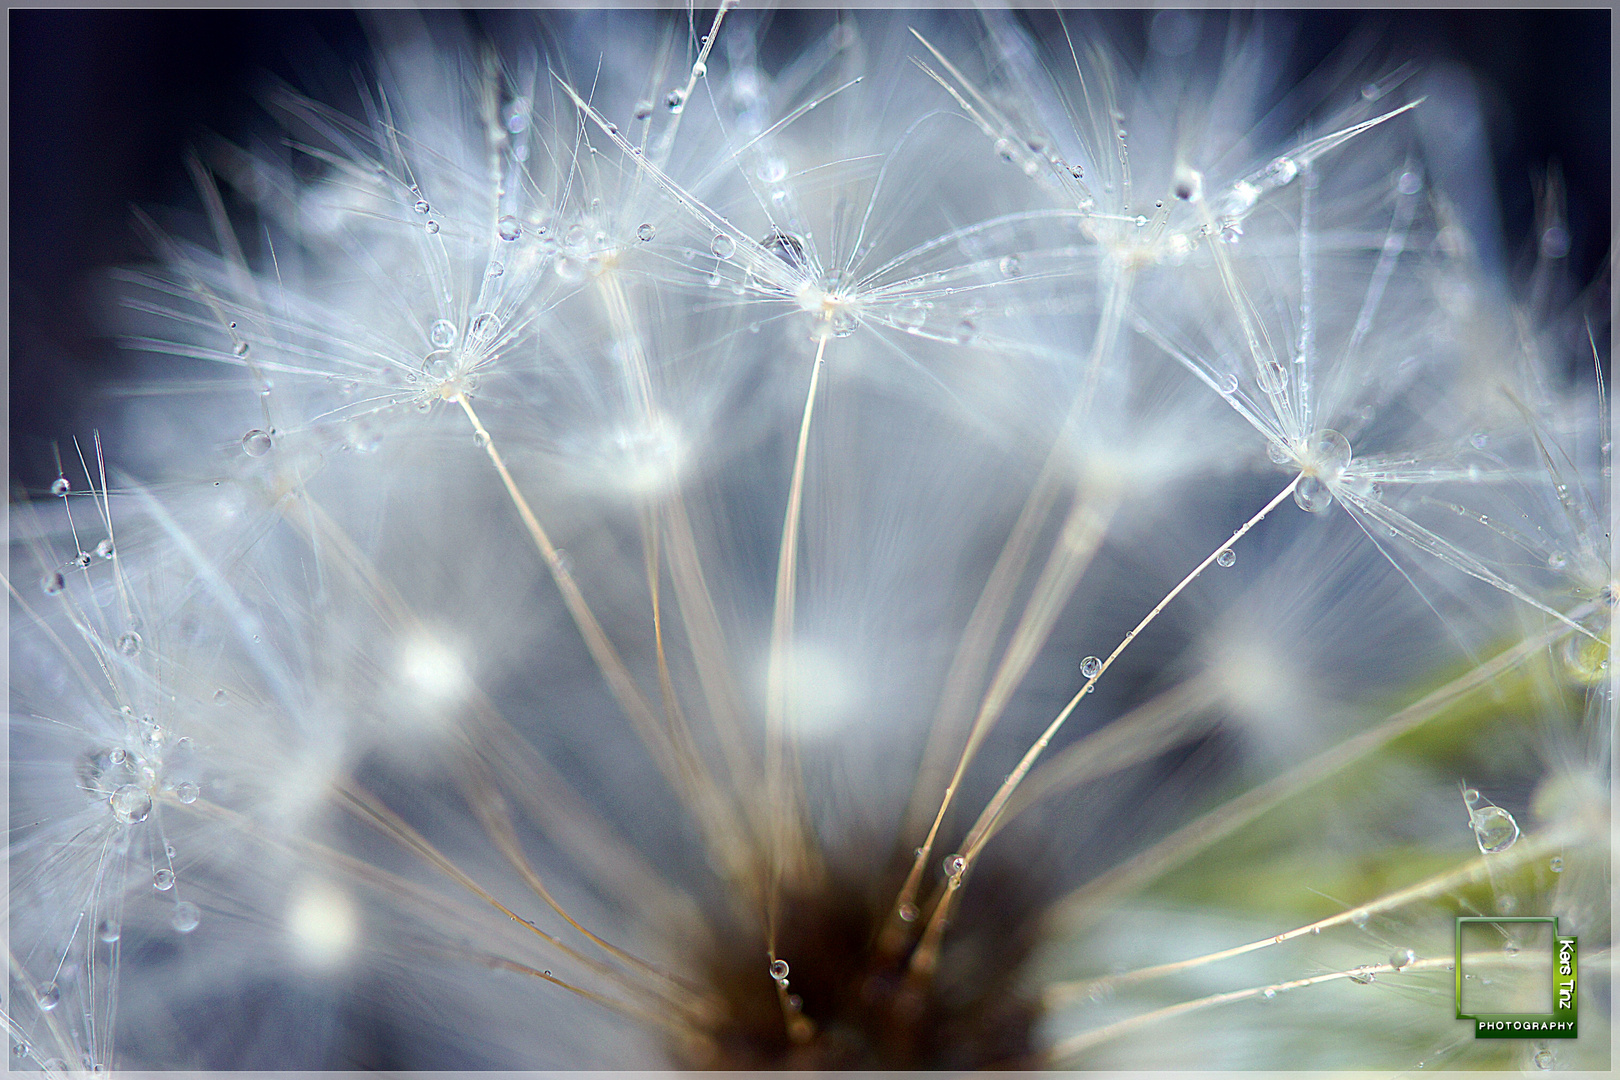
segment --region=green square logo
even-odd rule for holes
[[[1577,1038],[1577,938],[1560,936],[1556,917],[1498,917],[1478,916],[1456,918],[1455,986],[1457,1018],[1474,1020],[1476,1038]]]

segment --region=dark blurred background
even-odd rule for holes
[[[251,94],[268,73],[319,96],[341,86],[366,44],[360,15],[340,11],[10,11],[10,446],[12,481],[39,491],[56,475],[51,440],[87,435],[85,410],[96,388],[125,369],[114,347],[101,337],[96,288],[106,267],[142,261],[149,255],[132,226],[131,206],[196,205],[182,159],[187,144],[204,130],[240,138],[266,119]],[[1508,268],[1523,271],[1538,243],[1533,228],[1534,189],[1554,162],[1561,166],[1569,202],[1568,277],[1580,285],[1596,279],[1607,258],[1610,229],[1610,13],[1606,10],[1520,11],[1304,11],[1294,62],[1304,75],[1361,27],[1377,30],[1399,51],[1430,62],[1459,62],[1477,76],[1501,201]],[[1148,41],[1154,11],[1111,15],[1124,38]],[[829,12],[781,11],[772,31],[791,35],[795,22],[830,18]]]

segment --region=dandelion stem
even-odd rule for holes
[[[741,866],[742,852],[735,826],[718,813],[715,799],[709,798],[702,784],[689,783],[689,766],[672,734],[662,729],[658,715],[643,694],[587,604],[581,590],[510,473],[495,444],[465,394],[457,392],[453,399],[465,412],[560,591],[574,621],[616,700],[635,726],[637,732],[675,790],[692,809],[705,830],[708,845],[722,865]]]
[[[1102,541],[1113,507],[1099,506],[1092,500],[1077,497],[1063,526],[1061,535],[1040,575],[973,722],[969,736],[928,833],[916,855],[895,907],[913,904],[930,853],[967,768],[1046,641],[1055,622]]]
[[[492,439],[464,393],[457,393],[453,399],[465,412],[536,547],[542,556],[587,646],[620,704],[631,719],[650,729],[657,728],[655,714],[589,608],[577,583],[516,483]]]
[[[1061,918],[1064,912],[1095,910],[1102,897],[1128,891],[1154,880],[1181,862],[1245,825],[1298,792],[1358,760],[1439,715],[1468,696],[1571,632],[1562,624],[1523,641],[1391,716],[1380,724],[1329,749],[1268,782],[1262,784],[1187,825],[1074,892],[1053,907],[1054,917]],[[1588,605],[1575,613],[1579,618],[1595,605]]]
[[[1057,1006],[1087,995],[1094,988],[1123,986],[1233,958],[1382,913],[1444,893],[1557,852],[1580,839],[1590,830],[1579,827],[1562,829],[1519,840],[1510,853],[1480,855],[1460,865],[1368,903],[1282,933],[1220,951],[1104,977],[1051,984],[1042,995],[1047,1006]]]
[[[1154,621],[1160,613],[1213,563],[1222,551],[1230,549],[1250,530],[1293,493],[1301,478],[1296,476],[1293,480],[1173,587],[1121,641],[1069,702],[1005,781],[970,832],[964,845],[963,856],[971,862],[988,840],[990,830],[1013,793],[1048,743],[1082,699],[1136,637]]]
[[[1163,1007],[1075,1035],[1056,1044],[1045,1053],[1040,1067],[1052,1068],[1086,1050],[1156,1021],[1218,1005],[1285,992],[1332,981],[1385,974],[1403,974],[1444,970],[1455,961],[1446,957],[1414,959],[1398,968],[1389,963],[1363,966],[1311,976],[1286,982],[1220,993]]]
[[[1105,776],[1153,756],[1215,724],[1217,719],[1207,711],[1219,700],[1219,692],[1211,678],[1201,675],[1167,690],[1080,739],[1033,772],[1009,802],[996,831],[1043,796],[1071,789],[1083,782]]]
[[[1231,547],[1281,503],[1293,493],[1301,478],[1297,476],[1258,512],[1241,526],[1163,597],[1155,606],[1119,643],[1030,748],[1000,787],[969,832],[961,850],[961,864],[952,875],[951,888],[937,907],[911,960],[912,971],[927,973],[937,962],[937,951],[954,894],[972,862],[988,841],[1006,805],[1037,759],[1083,698],[1129,645],[1160,613],[1213,563],[1221,552]]]
[[[776,943],[776,924],[786,849],[795,818],[790,812],[786,759],[786,728],[788,717],[787,668],[792,641],[797,580],[797,565],[804,476],[813,414],[828,337],[824,332],[819,338],[802,415],[779,552],[775,589],[770,653],[767,676],[766,759],[767,796],[773,821],[770,881],[767,914],[768,942],[773,957]]]
[[[1114,509],[1077,496],[1004,655],[982,702],[927,836],[919,847],[894,908],[897,917],[912,907],[934,843],[963,775],[1050,634],[1051,628],[1095,554]],[[1105,307],[1091,346],[1084,386],[1070,408],[1057,443],[1053,447],[974,612],[947,683],[947,694],[966,695],[979,678],[1025,562],[1033,535],[1043,525],[1056,494],[1058,458],[1079,421],[1089,413],[1103,360],[1114,352],[1135,276],[1128,271],[1111,277]],[[905,935],[891,922],[881,947],[887,952],[898,948]],[[955,706],[952,697],[942,696],[936,727],[942,725]]]

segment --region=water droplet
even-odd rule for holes
[[[897,326],[910,332],[916,332],[926,321],[930,305],[926,302],[921,300],[912,300],[898,309],[894,314],[893,319]]]
[[[779,981],[787,978],[790,970],[789,965],[785,960],[777,959],[772,961],[769,966],[769,974],[772,979]]]
[[[1281,393],[1287,387],[1287,379],[1286,370],[1280,362],[1274,359],[1269,359],[1258,368],[1257,381],[1261,390],[1269,394]]]
[[[915,904],[908,902],[900,904],[897,913],[902,922],[910,923],[915,921],[919,915],[919,911]]]
[[[999,263],[1000,272],[1004,277],[1011,278],[1019,276],[1022,272],[1021,259],[1016,255],[1009,255],[1002,258]]]
[[[116,647],[119,653],[127,657],[133,657],[139,654],[143,643],[140,634],[134,631],[127,631],[116,639]]]
[[[760,166],[757,173],[760,180],[769,184],[778,184],[785,180],[788,174],[788,167],[786,162],[778,157],[769,157]]]
[[[497,227],[498,236],[504,241],[515,241],[522,235],[522,226],[516,217],[512,215],[505,215],[498,220]]]
[[[978,339],[978,328],[971,318],[964,317],[956,325],[953,330],[953,339],[960,344],[971,344]]]
[[[1480,799],[1480,794],[1477,789],[1467,788],[1462,791],[1462,796],[1467,806],[1472,807],[1476,805]]]
[[[121,936],[121,926],[116,920],[108,919],[102,919],[97,926],[97,936],[103,943],[112,943],[118,941]]]
[[[505,117],[505,127],[510,134],[521,134],[529,125],[529,117],[530,103],[528,99],[523,97],[518,97],[511,102]]]
[[[244,341],[237,341],[233,346],[233,354],[238,357],[244,357],[250,352],[250,346],[248,342]]]
[[[1493,805],[1489,805],[1474,811],[1471,816],[1471,823],[1476,835],[1476,840],[1482,853],[1493,854],[1505,851],[1515,843],[1520,834],[1516,821],[1508,811]]]
[[[1285,156],[1276,159],[1267,167],[1266,172],[1267,177],[1273,180],[1278,186],[1289,184],[1298,175],[1298,165],[1293,159]]]
[[[1089,679],[1096,677],[1102,671],[1102,662],[1097,656],[1087,656],[1080,662],[1080,671],[1083,676]]]
[[[149,793],[136,784],[125,784],[116,789],[109,798],[109,805],[115,818],[123,824],[135,824],[146,820],[152,810],[152,800]]]
[[[115,554],[114,543],[110,538],[105,538],[96,544],[95,555],[104,560],[111,560]]]
[[[1320,429],[1306,439],[1304,457],[1308,465],[1314,473],[1330,483],[1339,479],[1349,464],[1352,456],[1349,442],[1343,435],[1333,429]]]
[[[1560,856],[1555,856],[1550,859],[1549,866],[1552,873],[1562,873],[1564,869],[1564,859]]]
[[[88,567],[91,562],[91,555],[87,552],[82,550],[77,553],[73,560],[73,565],[81,569]]]
[[[1554,551],[1547,556],[1547,564],[1550,569],[1554,571],[1560,571],[1566,568],[1568,561],[1567,555],[1563,552],[1559,551]]]
[[[181,901],[175,905],[170,921],[173,928],[181,934],[187,934],[196,929],[200,921],[200,910],[197,905],[189,901]]]
[[[63,575],[56,571],[48,571],[41,577],[41,588],[46,595],[55,595],[63,591],[65,587],[65,581]]]
[[[706,63],[700,61],[693,64],[692,72],[693,77],[698,78],[706,77],[707,71]]]
[[[1084,178],[1084,170],[1082,165],[1078,164],[1074,164],[1069,168],[1070,175],[1076,180]]]
[[[469,328],[469,339],[486,342],[495,338],[499,333],[501,326],[501,321],[499,316],[492,312],[482,312],[474,318]]]
[[[1235,564],[1236,558],[1235,553],[1231,548],[1227,548],[1220,551],[1216,558],[1217,564],[1222,567],[1230,567]]]
[[[173,887],[175,880],[174,872],[166,867],[155,871],[153,877],[153,886],[157,891],[164,892],[169,891]]]
[[[860,326],[860,321],[857,315],[848,306],[840,305],[832,310],[827,317],[827,327],[833,337],[841,338],[850,336]]]
[[[51,494],[57,497],[64,497],[71,491],[71,483],[64,477],[59,477],[53,481],[50,488]]]
[[[1546,1070],[1551,1070],[1555,1062],[1555,1057],[1552,1051],[1544,1048],[1536,1052],[1533,1058],[1535,1064],[1539,1069]]]
[[[1311,512],[1321,513],[1326,511],[1333,503],[1333,496],[1327,485],[1314,476],[1307,476],[1300,480],[1294,491],[1294,499],[1301,508]]]
[[[717,234],[711,239],[710,250],[715,257],[722,259],[729,259],[735,252],[736,246],[734,240],[727,234]]]
[[[1414,950],[1407,948],[1395,950],[1390,957],[1390,965],[1398,971],[1414,962],[1416,958]]]
[[[1354,982],[1361,985],[1365,985],[1372,984],[1375,980],[1375,973],[1365,968],[1361,968],[1349,973],[1349,978]]]
[[[679,89],[669,91],[664,100],[665,107],[672,113],[678,113],[683,109],[685,100],[683,91]]]
[[[176,797],[182,804],[192,804],[196,802],[200,792],[199,787],[195,782],[184,781],[176,785],[175,790]]]
[[[1223,243],[1230,244],[1238,244],[1243,236],[1243,229],[1241,223],[1235,219],[1228,219],[1220,225],[1220,238]]]
[[[60,990],[53,980],[37,988],[34,996],[37,1005],[43,1011],[52,1011],[60,1002]],[[61,1064],[65,1070],[65,1062]]]
[[[1358,909],[1351,914],[1350,920],[1353,925],[1359,928],[1363,928],[1369,923],[1370,913],[1365,909]]]
[[[1422,177],[1415,171],[1407,170],[1400,174],[1396,183],[1396,189],[1400,194],[1409,196],[1417,193],[1422,185]]]
[[[1220,372],[1215,375],[1214,382],[1218,392],[1225,396],[1229,396],[1238,390],[1239,381],[1235,374],[1228,372]]]
[[[447,319],[438,319],[431,325],[429,336],[430,340],[434,347],[440,349],[447,349],[453,346],[457,337],[457,327]]]
[[[1277,995],[1277,990],[1272,987],[1267,987],[1261,991],[1261,998],[1266,1001],[1273,1000]]]
[[[504,265],[498,261],[491,261],[488,265],[486,272],[487,276],[492,277],[501,277],[504,273]]]
[[[428,234],[437,234],[440,230],[440,225],[438,221],[434,220],[430,220],[426,222],[425,229]]]
[[[1287,464],[1293,460],[1293,455],[1289,448],[1280,443],[1268,441],[1267,446],[1267,457],[1276,464]]]
[[[266,432],[260,429],[249,430],[242,438],[241,443],[244,453],[251,457],[262,457],[271,450],[273,443],[272,437]]]
[[[1606,679],[1609,663],[1609,645],[1607,641],[1607,613],[1600,613],[1584,622],[1586,629],[1600,638],[1598,641],[1584,633],[1571,633],[1564,640],[1559,651],[1566,672],[1571,679],[1586,686],[1594,685]]]
[[[803,269],[806,262],[803,243],[797,236],[774,226],[770,233],[762,239],[761,244],[789,266],[797,270]]]
[[[1562,259],[1568,255],[1571,245],[1569,233],[1562,227],[1558,225],[1552,225],[1543,231],[1540,238],[1539,247],[1541,255],[1549,260]]]
[[[1477,449],[1483,449],[1488,445],[1489,437],[1486,432],[1481,431],[1473,434],[1469,439],[1470,445]]]
[[[645,242],[649,242],[654,239],[656,232],[656,227],[650,223],[642,223],[637,230],[637,236],[640,241]]]
[[[643,100],[637,102],[634,108],[633,114],[636,120],[645,120],[652,114],[653,104],[649,101]]]

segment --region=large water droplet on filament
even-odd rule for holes
[[[1505,851],[1515,843],[1521,832],[1511,813],[1499,807],[1490,805],[1474,811],[1471,816],[1471,824],[1476,836],[1476,840],[1482,853],[1493,854]]]
[[[171,924],[176,931],[183,934],[191,933],[200,923],[200,910],[196,904],[188,901],[182,901],[177,903],[171,915]]]
[[[109,798],[109,805],[116,819],[123,824],[134,824],[146,820],[152,808],[152,800],[149,793],[136,784],[125,784],[116,789]]]
[[[254,429],[247,432],[241,439],[241,444],[244,452],[251,457],[261,457],[268,453],[272,447],[272,437],[265,431],[258,429]]]

